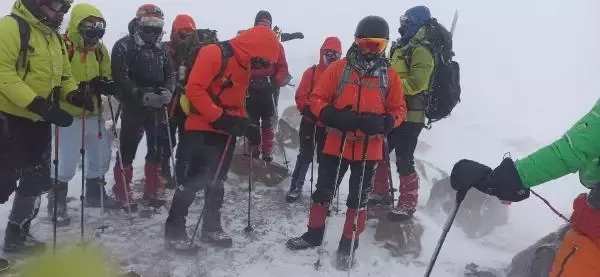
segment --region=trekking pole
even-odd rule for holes
[[[368,153],[369,137],[366,135],[363,144],[363,154],[362,159],[361,174],[359,180],[358,200],[357,207],[357,211],[355,216],[353,220],[353,228],[350,252],[350,258],[348,262],[348,268],[351,269],[354,258],[355,249],[354,248],[356,240],[356,235],[359,215],[360,211],[360,207],[362,200],[364,179],[366,168],[367,155]],[[350,277],[351,274],[351,270],[349,270],[347,276]]]
[[[254,229],[251,225],[251,205],[253,181],[253,168],[252,163],[253,163],[252,159],[249,159],[249,165],[248,186],[248,198],[247,219],[247,225],[244,229],[245,233],[249,233],[254,231]],[[249,140],[246,137],[245,140]]]
[[[121,109],[121,104],[119,104],[116,117],[113,111],[112,103],[109,95],[108,102],[111,115],[111,118],[113,122],[112,130],[116,141],[117,141],[117,151],[116,155],[117,157],[117,161],[120,167],[121,175],[124,186],[126,202],[127,202],[127,210],[131,222],[134,219],[132,215],[131,207],[131,203],[129,197],[129,191],[127,187],[127,181],[125,176],[123,164],[121,154],[121,148],[118,133],[116,127],[117,122]]]
[[[393,183],[392,168],[391,164],[390,153],[388,137],[386,135],[384,138],[384,158],[387,163],[388,171],[389,192],[391,193],[392,200],[390,204],[392,209],[394,208],[395,196],[394,186]]]
[[[232,141],[233,136],[229,134],[228,134],[227,140],[222,154],[221,155],[218,165],[213,177],[211,185],[215,183],[219,177],[220,175],[223,164],[229,150],[230,145]],[[206,208],[206,202],[202,210],[200,217],[199,217],[197,222],[189,244],[191,248],[199,227],[200,223],[201,222],[205,212]]]
[[[85,189],[85,146],[86,124],[86,118],[87,112],[85,108],[82,111],[82,122],[81,145],[80,149],[81,159],[81,168],[82,166],[81,175],[81,192],[80,196],[81,206],[81,210],[80,214],[81,218],[80,222],[81,244],[85,243],[84,242],[84,207],[85,207],[84,203],[85,197],[84,193]],[[89,93],[89,88],[88,91]]]
[[[456,200],[455,207],[452,213],[445,224],[441,235],[437,242],[436,247],[426,270],[425,277],[429,277],[436,262],[439,254],[444,243],[447,235],[452,227],[453,223],[462,203],[466,196],[468,190],[463,191],[458,191],[456,195]]]
[[[175,153],[173,153],[173,149],[174,147],[172,137],[172,132],[171,127],[169,121],[173,113],[173,111],[170,116],[167,108],[165,105],[164,111],[166,118],[166,124],[168,139],[169,144],[170,158],[171,164],[169,169],[170,173],[173,178],[175,182],[175,184],[178,184],[177,179],[177,177],[175,173]],[[174,110],[174,107],[171,109]]]
[[[278,115],[277,106],[274,95],[272,92],[271,96],[273,108],[273,117],[275,117],[275,120],[271,119],[271,121],[275,121],[272,123],[272,127],[275,129],[278,119],[277,121]],[[287,157],[285,146],[283,141],[282,141],[278,143],[281,145],[279,146],[281,146],[284,158],[284,163],[286,167],[286,168],[289,172],[289,163]]]
[[[347,141],[346,133],[343,133],[342,138],[342,142],[340,145],[340,153],[338,157],[338,163],[336,171],[335,182],[334,186],[338,186],[338,184],[340,177],[340,172],[343,156],[344,149]],[[314,264],[315,270],[319,270],[322,265],[321,264],[322,255],[324,251],[324,245],[322,241],[320,246],[319,246],[317,250],[318,254],[318,259]],[[327,231],[327,225],[328,219],[331,213],[331,203],[333,200],[334,195],[330,196],[327,216],[325,219],[325,223],[324,227],[322,240],[326,239],[325,238]]]
[[[53,162],[54,166],[54,182],[53,191],[54,195],[53,204],[53,213],[52,217],[53,225],[53,254],[57,253],[56,252],[57,238],[57,215],[58,203],[56,195],[57,189],[59,184],[58,177],[58,169],[59,161],[58,157],[59,153],[59,127],[55,124],[55,130],[54,153],[54,158]],[[55,105],[59,108],[60,104],[59,99],[59,88],[55,87],[53,91],[53,96]]]

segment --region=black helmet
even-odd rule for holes
[[[389,40],[389,26],[385,19],[381,17],[377,16],[367,16],[360,21],[357,26],[355,33],[355,38],[384,38]]]

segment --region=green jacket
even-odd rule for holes
[[[18,23],[14,18],[7,16],[0,18],[0,111],[9,114],[37,121],[41,119],[38,115],[31,112],[26,109],[35,97],[40,96],[48,99],[54,87],[61,87],[59,97],[64,99],[67,94],[77,89],[77,85],[73,79],[66,49],[58,33],[35,18],[23,4],[21,0],[16,0],[11,12],[23,18],[30,24],[31,29],[29,45],[33,50],[28,50],[28,65],[25,69],[20,66],[17,70],[17,61],[21,47]]]
[[[98,76],[103,76],[111,79],[111,68],[110,55],[106,47],[102,44],[95,46],[98,49],[90,48],[84,48],[84,43],[78,27],[82,21],[89,17],[104,18],[100,11],[90,4],[78,4],[73,7],[71,14],[71,18],[68,27],[66,37],[66,43],[72,45],[72,52],[71,65],[74,77],[77,82],[89,81]],[[81,117],[83,109],[72,105],[65,101],[61,101],[60,107],[67,111],[73,116]],[[88,115],[98,113],[98,105],[95,97],[94,102],[96,107],[94,113],[87,112]],[[99,63],[95,52],[99,52],[101,63]]]
[[[402,82],[408,111],[406,121],[410,122],[425,123],[425,101],[423,93],[428,91],[435,64],[434,57],[429,49],[425,46],[428,42],[426,40],[426,28],[422,27],[410,41],[407,45],[392,50],[391,57],[391,62],[392,66],[399,74]],[[410,59],[410,65],[407,64]]]
[[[600,157],[600,99],[594,106],[592,110],[576,123],[563,137],[551,144],[540,149],[534,153],[522,159],[515,162],[516,167],[523,183],[525,187],[529,188],[563,176],[572,173],[579,171],[580,179],[585,186],[590,188],[600,183],[600,167],[598,161],[598,157]]]

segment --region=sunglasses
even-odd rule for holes
[[[142,33],[150,34],[154,34],[158,35],[162,34],[163,31],[162,28],[158,27],[148,26],[144,26],[140,28]]]
[[[104,22],[102,21],[97,21],[93,22],[89,21],[83,21],[79,29],[81,33],[84,38],[89,39],[98,39],[103,37],[105,33],[105,29],[106,27]]]
[[[60,13],[67,14],[71,7],[71,4],[60,1],[51,1],[47,6],[52,10],[57,13]]]
[[[335,51],[329,50],[325,50],[323,53],[324,56],[329,60],[339,60],[341,57],[341,53]]]
[[[364,54],[380,54],[384,52],[387,47],[388,43],[388,40],[384,38],[356,38],[355,42]]]

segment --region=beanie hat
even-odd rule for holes
[[[272,17],[270,13],[270,12],[264,10],[260,10],[257,14],[255,18],[255,22],[254,24],[255,26],[259,25],[263,25],[269,27],[269,29],[272,25]]]

